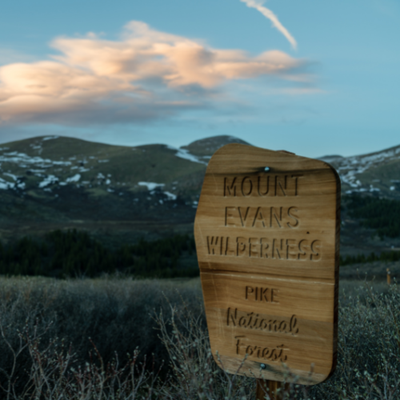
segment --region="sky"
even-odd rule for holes
[[[400,2],[396,0],[338,0],[329,2],[318,0],[205,0],[199,1],[177,0],[121,0],[114,2],[99,0],[34,0],[3,0],[0,18],[0,143],[47,135],[69,136],[91,141],[126,146],[161,143],[178,147],[203,138],[220,135],[235,136],[256,146],[274,150],[285,150],[309,157],[337,154],[346,156],[373,152],[400,144],[400,45]]]

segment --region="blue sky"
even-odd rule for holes
[[[257,146],[276,150],[285,149],[305,156],[316,157],[328,154],[354,155],[375,151],[400,144],[399,89],[400,54],[398,42],[400,35],[400,3],[396,0],[338,0],[334,2],[315,0],[205,0],[199,2],[179,0],[120,1],[116,3],[101,0],[19,1],[3,0],[0,18],[0,143],[41,135],[55,134],[120,145],[159,143],[181,146],[198,139],[216,135],[234,135]]]

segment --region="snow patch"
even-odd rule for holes
[[[57,177],[53,175],[48,175],[43,181],[39,183],[39,188],[43,188],[53,183],[55,183],[59,180],[58,179]]]
[[[177,199],[177,195],[174,194],[166,191],[164,192],[163,193],[168,196],[169,200],[175,200]]]
[[[50,140],[59,138],[59,136],[50,136],[43,138],[42,141]]]
[[[66,182],[78,182],[80,180],[81,176],[80,174],[77,174],[72,177],[66,179]]]
[[[180,158],[189,160],[190,161],[207,165],[208,163],[204,161],[199,159],[200,158],[190,153],[189,152],[188,150],[184,149],[178,149],[173,147],[169,145],[167,145],[167,148],[176,152],[175,155],[175,156]]]
[[[47,161],[51,161],[53,165],[63,165],[67,166],[72,164],[69,162],[60,161],[56,161],[46,160]]]
[[[378,188],[374,188],[373,185],[370,185],[370,190],[369,188],[370,192],[379,191],[381,190]]]
[[[19,178],[12,174],[8,173],[4,173],[5,175],[9,175],[10,177],[14,179],[14,182],[10,182],[0,178],[0,189],[6,190],[9,189],[24,189],[26,185],[24,184],[26,183],[18,181]]]
[[[1,178],[0,179],[0,189],[6,190],[10,188],[13,188],[15,185],[16,184],[12,182],[8,182]]]
[[[2,173],[5,175],[9,176],[15,180],[17,180],[17,176],[14,175],[10,173]]]
[[[149,191],[151,195],[155,194],[155,189],[165,186],[165,184],[150,182],[138,182],[138,185],[142,186],[146,186]],[[168,200],[175,200],[177,199],[177,195],[167,191],[163,191],[162,193],[168,197]]]
[[[158,187],[162,187],[166,185],[165,184],[161,184],[152,182],[138,182],[138,185],[143,186],[147,186],[147,188],[150,192],[151,191]]]
[[[0,157],[0,162],[7,162],[21,164],[21,163],[26,165],[31,164],[36,164],[42,168],[48,168],[54,165],[63,165],[67,166],[72,164],[69,162],[55,161],[48,159],[44,159],[38,156],[31,157],[24,153],[19,153],[16,151],[13,152],[5,153]]]

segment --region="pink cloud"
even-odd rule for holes
[[[83,38],[59,37],[52,42],[52,47],[61,53],[57,56],[53,56],[51,60],[29,63],[17,63],[0,66],[0,123],[16,123],[37,121],[48,122],[66,121],[75,117],[88,123],[98,121],[99,113],[107,120],[103,113],[112,115],[107,121],[114,122],[119,119],[132,122],[145,118],[152,119],[176,113],[188,107],[202,107],[211,93],[217,89],[221,90],[224,84],[236,79],[253,79],[268,74],[287,81],[308,81],[313,78],[301,72],[306,63],[277,50],[268,51],[254,57],[241,50],[228,50],[211,48],[198,41],[157,31],[142,22],[132,21],[126,26],[120,41],[108,41],[91,34]],[[202,90],[195,97],[184,88],[194,86]],[[143,113],[145,107],[152,107],[152,111]]]

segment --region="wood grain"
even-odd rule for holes
[[[326,379],[334,370],[336,363],[339,241],[340,181],[335,170],[326,163],[284,152],[279,152],[238,144],[229,144],[217,151],[210,160],[205,176],[195,221],[195,238],[212,352],[217,363],[229,372],[283,382],[287,368],[300,377],[299,384],[316,384]]]

